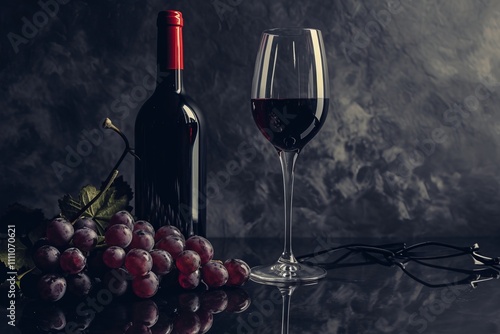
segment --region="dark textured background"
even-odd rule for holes
[[[500,90],[500,2],[453,0],[441,1],[356,1],[352,0],[310,1],[263,0],[163,1],[158,0],[96,1],[68,0],[44,23],[42,9],[36,1],[3,0],[1,6],[0,71],[0,202],[2,212],[14,200],[43,209],[48,216],[57,213],[57,198],[88,183],[99,184],[121,152],[121,142],[116,136],[98,135],[90,148],[84,146],[84,135],[97,131],[103,118],[109,115],[132,140],[136,111],[151,92],[151,81],[155,72],[156,13],[164,9],[181,9],[185,18],[185,86],[205,111],[210,132],[209,179],[211,190],[208,231],[210,236],[269,236],[282,234],[282,195],[281,172],[277,156],[252,123],[249,102],[251,75],[262,29],[280,26],[307,26],[322,29],[329,61],[332,98],[328,120],[319,135],[309,143],[299,157],[296,172],[294,232],[298,236],[348,237],[385,236],[389,237],[499,235],[499,155],[500,116],[497,110]],[[19,46],[17,54],[8,38],[9,31],[22,36],[23,24],[36,18],[41,27]],[[54,162],[65,164],[68,150],[87,149],[83,158],[58,178],[52,167]],[[133,160],[128,157],[120,172],[133,184]],[[228,179],[220,173],[237,166],[237,173]]]

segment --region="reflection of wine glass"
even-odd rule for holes
[[[318,132],[325,121],[328,109],[329,100],[328,73],[321,31],[313,29],[289,28],[265,30],[263,34],[259,51],[257,56],[252,86],[251,99],[253,117],[262,134],[277,148],[282,167],[284,186],[285,232],[284,250],[277,262],[272,265],[252,268],[252,279],[264,282],[305,282],[318,280],[327,274],[323,269],[299,264],[292,253],[292,208],[294,165],[299,152]]]

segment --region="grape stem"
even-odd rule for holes
[[[103,127],[106,129],[110,129],[117,133],[121,137],[125,144],[125,148],[122,154],[106,179],[103,183],[98,194],[82,208],[79,211],[71,221],[73,225],[77,219],[85,213],[87,209],[91,207],[102,195],[103,193],[107,191],[118,175],[119,173],[118,169],[123,161],[127,154],[130,154],[139,160],[141,159],[136,155],[134,151],[130,146],[130,144],[126,136],[122,133],[120,129],[115,126],[109,118],[106,118],[103,123]]]

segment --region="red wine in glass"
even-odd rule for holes
[[[329,98],[293,98],[291,99],[252,99],[252,112],[255,123],[262,133],[278,150],[289,151],[301,150],[318,132],[325,122],[328,109]]]

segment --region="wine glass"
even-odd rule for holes
[[[326,119],[329,102],[329,85],[327,64],[321,31],[316,29],[296,28],[275,28],[263,32],[260,47],[257,55],[251,91],[251,104],[254,121],[261,132],[274,146],[278,153],[282,168],[284,187],[285,231],[284,250],[277,262],[271,265],[252,267],[251,277],[254,281],[263,282],[301,283],[315,281],[326,276],[326,272],[321,268],[299,264],[292,252],[292,206],[294,171],[295,162],[300,151],[319,131]]]

